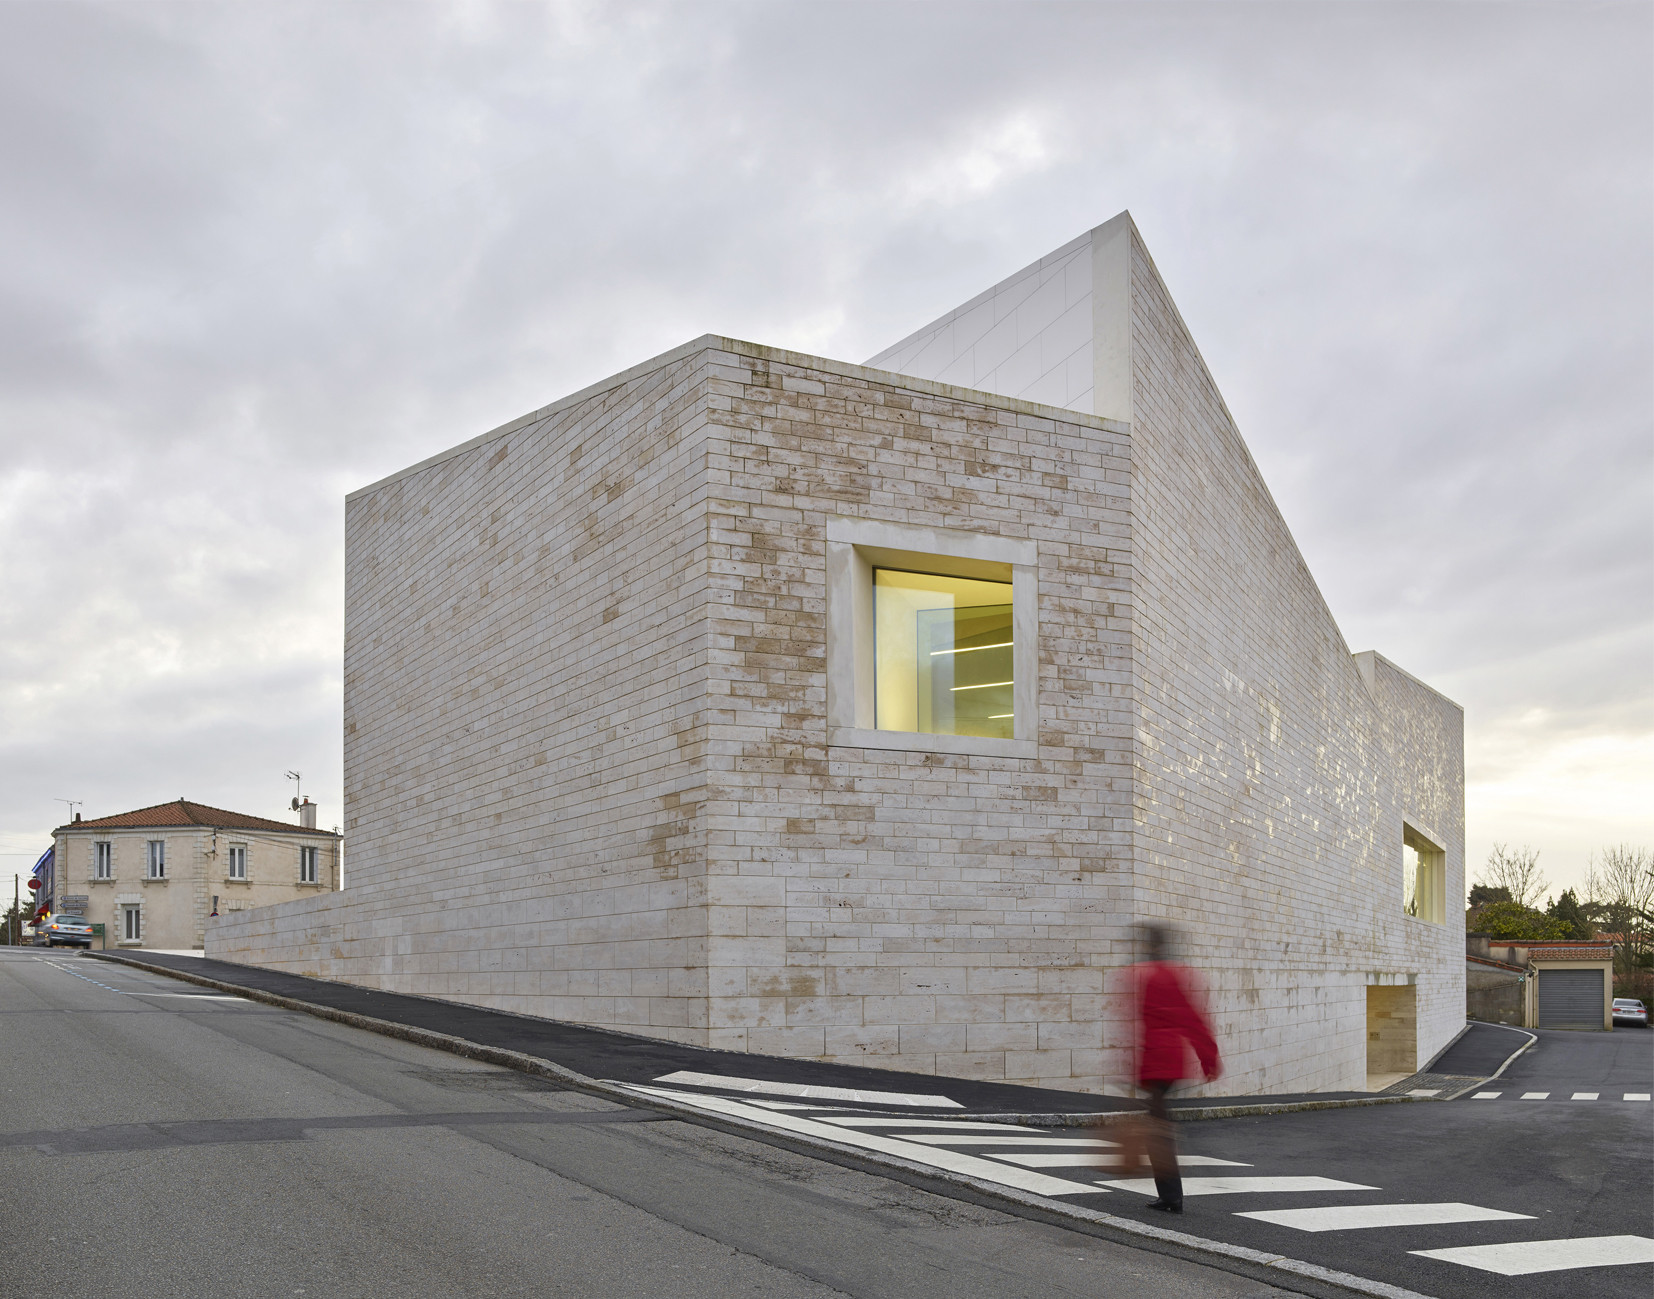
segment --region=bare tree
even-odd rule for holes
[[[1587,915],[1603,929],[1619,935],[1617,942],[1624,974],[1638,968],[1650,945],[1650,930],[1654,928],[1654,851],[1621,843],[1593,855],[1585,883]]]
[[[1481,870],[1478,882],[1490,887],[1506,889],[1512,901],[1524,907],[1535,907],[1548,888],[1548,883],[1538,868],[1539,851],[1525,845],[1518,849],[1510,849],[1502,844],[1495,844]]]

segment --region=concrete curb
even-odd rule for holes
[[[490,1047],[443,1033],[400,1024],[149,963],[124,953],[89,952],[85,955],[232,994],[275,1007],[297,1011],[364,1030],[558,1081],[570,1089],[632,1108],[645,1108],[744,1138],[755,1138],[814,1158],[829,1154],[835,1162],[932,1191],[940,1184],[957,1197],[1004,1210],[1012,1206],[1019,1214],[1134,1246],[1210,1264],[1300,1293],[1373,1296],[1377,1299],[1432,1299],[1417,1292],[1281,1256],[1166,1229],[980,1180],[976,1178],[821,1139],[815,1139],[637,1093],[626,1086],[588,1078],[555,1063],[509,1049]],[[1371,1100],[1294,1103],[1278,1106],[1229,1106],[1209,1117],[1230,1117],[1232,1113],[1273,1112],[1370,1104],[1409,1098],[1375,1098]],[[1110,1122],[1131,1116],[1129,1111],[1094,1115],[991,1115],[984,1119],[1037,1122],[1056,1118]],[[1080,1126],[1078,1121],[1048,1126]]]
[[[1538,1041],[1537,1034],[1505,1025],[1493,1025],[1498,1027],[1524,1035],[1528,1039],[1506,1058],[1495,1073],[1483,1082],[1490,1082],[1502,1076],[1509,1065]]]

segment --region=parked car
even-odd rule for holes
[[[83,917],[71,915],[53,916],[37,930],[37,941],[43,937],[47,947],[62,945],[90,948],[93,932],[91,926]]]
[[[1648,1016],[1646,1008],[1640,1000],[1625,998],[1615,998],[1612,1003],[1612,1023],[1617,1024],[1624,1023],[1648,1028]]]

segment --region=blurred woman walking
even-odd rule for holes
[[[1137,1028],[1137,1080],[1146,1095],[1149,1120],[1147,1146],[1158,1198],[1147,1207],[1172,1213],[1183,1212],[1183,1190],[1177,1158],[1175,1133],[1167,1111],[1167,1096],[1180,1080],[1193,1076],[1190,1054],[1207,1082],[1215,1081],[1221,1072],[1217,1045],[1201,1003],[1200,991],[1190,972],[1170,959],[1170,933],[1161,926],[1145,926],[1141,934],[1145,959],[1134,967],[1133,991]]]

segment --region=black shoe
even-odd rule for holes
[[[1147,1208],[1175,1214],[1183,1214],[1183,1207],[1180,1202],[1171,1202],[1164,1199],[1157,1199],[1147,1204]]]

